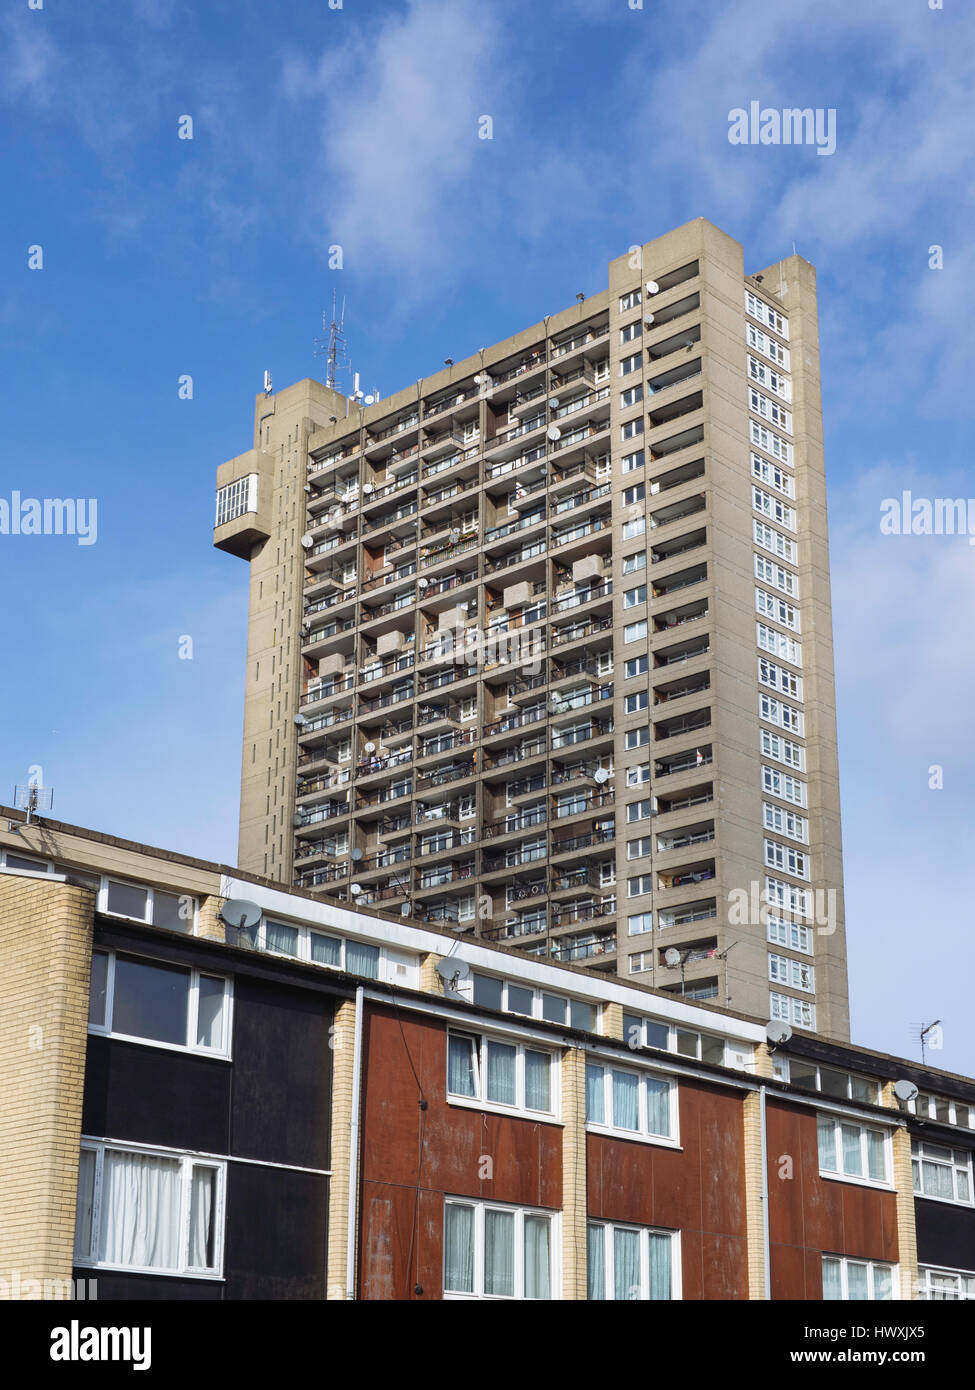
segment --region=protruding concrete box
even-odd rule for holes
[[[216,547],[248,560],[252,557],[254,547],[270,538],[271,530],[271,460],[264,452],[253,449],[223,464],[218,468],[214,541]]]

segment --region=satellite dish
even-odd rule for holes
[[[363,486],[363,492],[367,494],[371,494],[375,489],[374,483],[366,482]]]
[[[258,925],[262,916],[262,909],[250,900],[232,899],[225,902],[219,910],[218,914],[225,923],[241,930],[250,930]]]
[[[308,722],[307,717],[300,713],[293,716],[293,721],[296,726],[301,727],[305,726]]]
[[[411,907],[409,902],[402,903],[400,908],[401,916],[406,917],[411,916]]]
[[[561,431],[559,427],[553,424],[554,425],[549,426],[547,432],[547,436],[550,440],[555,441],[561,437]]]
[[[793,1034],[792,1028],[787,1024],[778,1020],[771,1020],[766,1027],[766,1037],[770,1047],[774,1050],[774,1048],[789,1041]]]
[[[916,1099],[919,1089],[913,1082],[905,1078],[901,1078],[896,1081],[893,1088],[894,1094],[898,1100],[906,1104],[911,1102]]]
[[[651,313],[646,315],[644,320],[645,326],[649,328],[653,325],[654,321],[654,315]]]
[[[466,961],[456,957],[444,957],[437,962],[435,969],[443,984],[444,992],[448,994],[456,994],[458,984],[470,977],[470,967]]]
[[[664,957],[665,963],[668,967],[674,968],[680,965],[681,961],[681,957],[680,952],[675,948],[671,947],[666,950]]]
[[[350,891],[353,896],[359,896],[363,890],[362,885],[358,883],[352,883],[350,886]]]
[[[373,395],[369,394],[364,397],[364,402],[366,405],[370,405],[374,403],[374,399]]]
[[[648,280],[646,283],[646,291],[649,296],[655,296],[659,291],[659,285],[654,280]]]
[[[300,545],[301,544],[303,548],[308,549],[314,545],[314,537],[309,533],[307,533],[301,537]]]
[[[418,586],[422,589],[427,587],[429,583],[428,579],[424,577],[420,577],[418,580]]]
[[[456,543],[460,538],[460,531],[457,529],[452,529],[449,534],[449,538],[452,543]]]
[[[549,402],[550,409],[554,410],[559,407],[559,398],[555,397],[552,397]]]
[[[608,781],[610,774],[607,769],[601,767],[596,769],[593,775],[594,780],[599,784],[603,784]]]
[[[305,492],[310,494],[313,491],[311,483],[305,483],[304,488]]]
[[[368,753],[372,753],[376,751],[376,744],[371,741],[364,744],[364,751]]]
[[[355,848],[350,851],[350,859],[357,862],[363,859],[363,852],[361,848]]]

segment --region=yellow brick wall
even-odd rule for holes
[[[896,1208],[900,1279],[900,1298],[913,1299],[918,1296],[918,1266],[914,1194],[911,1161],[911,1143],[909,1131],[903,1127],[894,1131],[892,1142],[893,1160],[893,1176],[896,1193]],[[894,1082],[888,1081],[882,1087],[882,1105],[900,1110],[899,1104],[893,1090]]]
[[[4,874],[0,879],[0,1279],[8,1279],[18,1270],[20,1282],[71,1279],[86,1042],[94,899],[91,889]]]
[[[352,1117],[354,1044],[356,1006],[354,999],[341,1002],[336,1012],[333,1037],[333,1085],[329,1198],[329,1222],[327,1268],[327,1299],[341,1300],[346,1298],[348,1222],[348,1208],[350,1184],[350,1126]]]
[[[562,1253],[563,1299],[587,1299],[586,1244],[587,1196],[585,1106],[585,1050],[570,1047],[563,1054],[562,1067],[563,1172]]]
[[[764,1221],[762,1189],[761,1106],[759,1092],[748,1091],[743,1102],[744,1120],[745,1198],[746,1208],[749,1300],[761,1300],[765,1298]]]

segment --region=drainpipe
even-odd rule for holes
[[[771,1297],[770,1274],[770,1232],[766,1110],[766,1088],[763,1084],[759,1089],[760,1099],[760,1123],[762,1178],[762,1189],[761,1194],[763,1226],[764,1292],[764,1298],[769,1301]]]
[[[355,1273],[358,1170],[360,1118],[361,1064],[363,1007],[363,988],[360,984],[356,989],[353,1056],[352,1101],[350,1124],[350,1145],[349,1190],[347,1224],[347,1255],[346,1298],[353,1301],[355,1297]]]

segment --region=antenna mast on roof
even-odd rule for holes
[[[325,356],[326,362],[324,384],[335,391],[338,375],[348,370],[347,348],[344,330],[345,302],[343,297],[341,312],[337,312],[337,291],[333,290],[333,296],[331,320],[327,322],[325,310],[322,315],[322,325],[327,334],[327,340],[315,339],[315,357]]]

